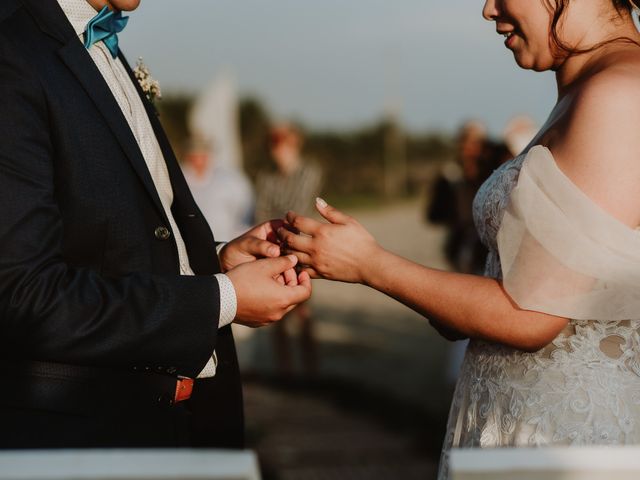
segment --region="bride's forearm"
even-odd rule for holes
[[[364,282],[371,287],[401,302],[424,316],[456,330],[470,337],[503,344],[526,351],[536,351],[550,343],[566,325],[566,319],[541,313],[522,310],[517,307],[506,293],[498,281],[484,277],[442,271],[421,266],[385,250],[381,249],[367,264],[363,271]]]
[[[329,206],[324,201],[318,204],[318,212],[331,223],[325,224],[289,212],[286,219],[293,228],[308,235],[302,237],[282,228],[278,232],[280,238],[298,257],[301,263],[311,266],[315,274],[324,278],[366,284],[392,297],[432,320],[472,338],[482,339],[529,351],[538,350],[551,342],[567,324],[567,319],[520,309],[514,304],[498,282],[489,278],[439,271],[416,264],[382,249],[368,231],[354,219]]]

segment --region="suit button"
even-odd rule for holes
[[[165,406],[173,406],[174,402],[174,398],[173,398],[168,394],[162,394],[157,397],[157,401],[160,405]]]
[[[168,228],[163,226],[160,226],[155,229],[154,233],[156,238],[160,240],[166,240],[170,238],[171,234],[171,233]]]

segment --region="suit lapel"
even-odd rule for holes
[[[174,176],[174,165],[179,169],[175,155],[162,126],[159,120],[159,114],[155,107],[147,98],[133,72],[130,65],[123,54],[119,51],[119,57],[136,89],[137,92],[145,108],[146,112],[162,151],[166,163],[168,167],[173,188]]]
[[[195,214],[196,210],[195,203],[181,170],[168,138],[158,118],[158,112],[151,102],[146,97],[127,60],[121,52],[119,58],[132,81],[144,106],[150,121],[157,140],[169,173],[169,177],[173,191],[174,202],[186,207],[190,202],[194,207],[194,211],[186,214]]]
[[[104,78],[73,30],[66,17],[55,0],[22,0],[26,7],[30,10],[36,21],[44,32],[56,38],[64,44],[58,53],[63,61],[77,79],[94,103],[120,145],[163,219],[168,224],[167,218],[146,163],[135,138],[120,108]]]
[[[157,191],[143,156],[136,140],[121,110],[110,89],[104,80],[99,70],[82,44],[75,39],[68,42],[63,48],[59,50],[59,54],[67,66],[75,75],[95,104],[121,146],[165,222],[168,222]]]
[[[148,116],[156,137],[160,146],[169,172],[171,184],[174,191],[174,198],[177,198],[179,203],[188,204],[190,199],[195,207],[195,202],[192,197],[167,136],[159,120],[159,115],[155,107],[147,98],[141,87],[124,55],[120,52],[119,57],[134,84],[139,95],[145,107]]]
[[[135,86],[142,101],[160,147],[168,170],[174,198],[172,206],[172,213],[178,225],[188,251],[189,259],[192,268],[196,274],[205,275],[213,274],[220,271],[219,261],[215,251],[213,235],[209,226],[199,209],[193,197],[164,130],[160,122],[158,113],[154,106],[146,97],[129,64],[121,52],[119,57]]]

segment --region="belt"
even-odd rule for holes
[[[47,362],[31,361],[8,361],[0,360],[0,374],[3,380],[0,384],[0,404],[14,407],[85,413],[94,413],[98,410],[118,412],[123,409],[171,408],[191,397],[195,381],[190,378],[154,372],[135,372],[97,367],[76,366]]]
[[[187,377],[179,376],[176,382],[176,387],[174,399],[174,403],[176,403],[187,400],[191,397],[193,391],[194,381],[193,379]]]

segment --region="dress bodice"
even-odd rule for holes
[[[511,192],[516,185],[526,154],[523,154],[505,163],[495,170],[485,183],[480,188],[473,202],[473,217],[480,238],[489,251],[486,267],[485,275],[494,278],[501,278],[500,265],[496,238],[499,230],[504,210],[507,206]]]
[[[528,353],[505,346],[472,339],[467,350],[452,402],[439,476],[440,480],[448,479],[448,456],[451,448],[483,448],[556,445],[640,444],[640,319],[631,319],[622,321],[598,321],[570,320],[567,326],[548,346],[537,352]],[[497,279],[502,278],[497,242],[498,232],[512,192],[517,183],[526,155],[522,154],[499,167],[481,187],[473,203],[474,220],[481,239],[489,249],[485,275]]]

